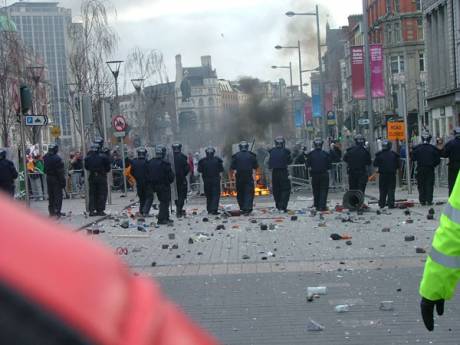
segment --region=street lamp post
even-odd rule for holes
[[[121,60],[115,60],[111,61],[106,62],[115,80],[115,107],[117,115],[120,113],[118,93],[118,80],[121,64],[124,62]],[[121,142],[122,160],[122,171],[123,181],[124,193],[123,197],[127,195],[127,183],[126,179],[125,170],[126,165],[125,162],[124,141],[124,137],[120,138]]]
[[[275,66],[277,65],[272,66],[272,69],[289,69],[290,75],[290,95],[292,100],[293,98],[293,83],[292,68],[292,64],[293,63],[289,62],[289,66]]]
[[[34,115],[38,115],[39,109],[39,104],[38,100],[39,92],[39,87],[40,81],[42,77],[44,69],[44,66],[40,65],[35,66],[31,66],[27,67],[30,73],[31,78],[34,82],[34,91],[35,95],[33,104],[34,106],[32,112]],[[32,127],[32,130],[34,134],[38,131],[38,141],[40,154],[43,154],[42,130],[41,125],[39,128]],[[35,134],[34,137],[35,140]]]
[[[319,17],[319,13],[318,5],[315,6],[315,12],[310,12],[298,13],[290,11],[285,14],[289,17],[300,15],[305,16],[316,16],[317,36],[317,42],[318,58],[320,78],[320,96],[321,102],[322,120],[322,124],[323,124],[322,128],[324,139],[326,139],[327,135],[327,126],[325,106],[324,93],[324,88],[323,71],[321,49],[320,26]]]
[[[78,93],[79,105],[79,116],[81,139],[81,144],[82,156],[86,156],[87,153],[85,139],[84,117],[83,114],[83,99],[81,89],[79,84],[75,83],[68,83],[67,85],[69,93],[71,97],[71,104],[75,110],[76,106],[74,97],[75,93]],[[86,170],[83,166],[83,171],[85,194],[85,207],[87,212],[89,212],[89,184],[88,175]]]
[[[142,98],[141,93],[145,79],[141,78],[137,78],[139,79],[131,79],[132,84],[136,92],[138,99],[138,113],[140,114],[142,108],[141,106],[143,102],[142,103]],[[146,136],[145,134],[145,140],[150,143],[150,122],[148,117],[148,113],[146,110],[144,113],[145,129]]]
[[[279,50],[284,49],[296,49],[298,50],[299,66],[299,85],[300,92],[301,96],[303,92],[302,86],[303,82],[301,81],[303,80],[302,75],[302,67],[301,50],[300,41],[298,41],[298,45],[296,46],[283,46],[279,45],[275,46],[275,49]]]

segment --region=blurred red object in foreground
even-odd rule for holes
[[[43,337],[59,334],[63,342],[58,342],[55,335],[52,344],[151,345],[212,345],[218,343],[195,325],[164,297],[155,283],[148,279],[133,276],[122,262],[111,251],[87,239],[82,235],[71,232],[0,196],[0,208],[3,212],[0,227],[0,298],[2,302],[0,318],[8,320],[7,325],[0,323],[0,339],[14,339],[16,344],[43,343]]]

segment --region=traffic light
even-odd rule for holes
[[[22,114],[27,114],[32,107],[32,95],[31,91],[29,87],[23,84],[20,88],[21,111]]]

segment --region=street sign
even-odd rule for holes
[[[387,124],[387,136],[389,140],[405,140],[405,126],[403,121],[388,121]]]
[[[25,122],[26,126],[46,126],[48,123],[48,117],[45,115],[26,115],[25,118]]]
[[[61,131],[59,127],[57,126],[52,126],[50,132],[52,137],[56,138],[60,137],[61,133]]]
[[[358,124],[362,126],[367,125],[369,125],[370,122],[369,119],[358,119]]]
[[[119,132],[123,132],[127,128],[127,124],[125,119],[123,116],[119,115],[113,117],[112,124],[115,131]]]
[[[121,138],[125,137],[126,133],[123,131],[117,131],[119,132],[114,132],[114,137]]]
[[[335,126],[337,124],[336,120],[336,116],[334,112],[330,111],[327,114],[327,124],[330,126]]]

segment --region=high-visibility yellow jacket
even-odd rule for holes
[[[425,268],[419,291],[422,297],[432,301],[443,299],[448,300],[452,298],[455,292],[456,286],[460,278],[460,175],[459,173],[454,188],[447,205],[440,219],[440,225],[435,233],[430,254],[425,265]]]

